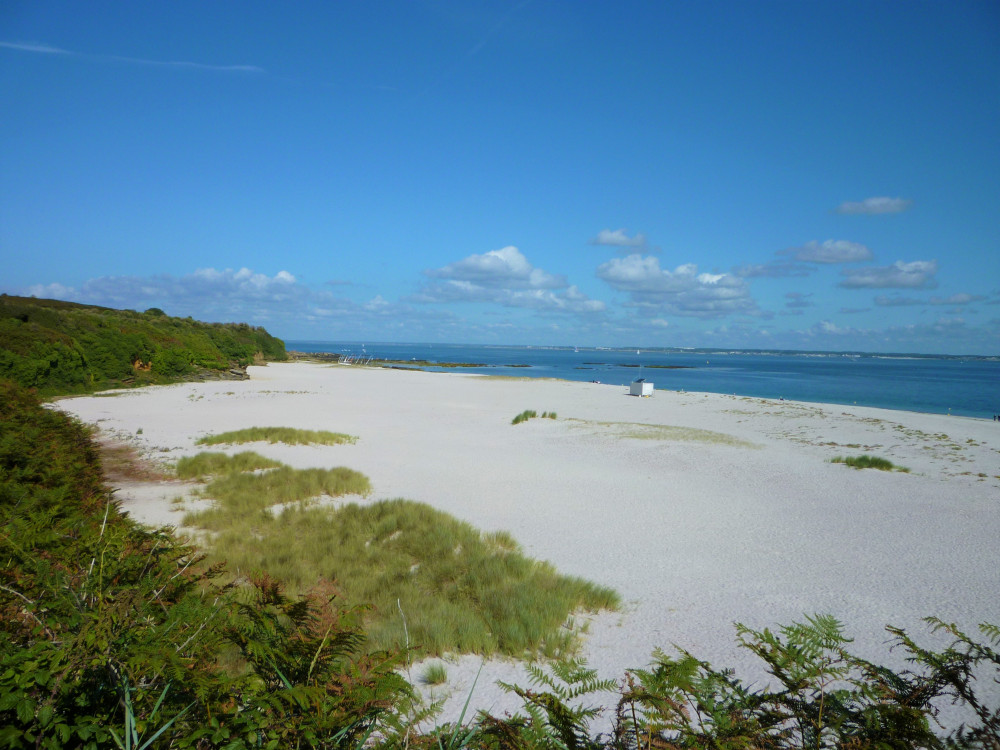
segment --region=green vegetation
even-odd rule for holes
[[[202,437],[195,442],[200,445],[239,444],[253,442],[283,443],[292,445],[305,444],[331,445],[357,442],[357,437],[340,433],[289,428],[285,427],[253,427]]]
[[[513,418],[512,424],[516,425],[539,416],[535,410],[526,410]],[[557,420],[557,412],[549,412],[547,411],[542,413],[541,418]]]
[[[327,592],[317,590],[293,602],[267,575],[255,574],[223,587],[217,583],[218,569],[205,566],[195,552],[161,531],[147,531],[120,514],[102,480],[98,453],[85,428],[58,412],[42,408],[34,395],[0,380],[0,613],[0,746],[7,748],[104,748],[116,746],[201,748],[244,747],[354,747],[376,729],[390,734],[409,705],[411,689],[397,673],[401,655],[370,652],[355,615],[331,604]]]
[[[889,626],[892,647],[905,652],[912,667],[898,673],[855,656],[846,649],[850,642],[838,620],[825,614],[777,630],[756,631],[737,623],[738,643],[761,660],[773,679],[772,685],[745,685],[728,670],[719,670],[681,649],[675,657],[658,650],[650,667],[628,671],[620,689],[613,734],[594,736],[589,726],[599,707],[584,700],[616,686],[613,681],[600,680],[580,662],[556,663],[548,670],[529,666],[532,689],[500,684],[524,700],[525,714],[480,717],[475,739],[466,747],[636,750],[711,749],[773,750],[928,749],[962,748],[988,750],[1000,746],[1000,706],[988,706],[974,695],[976,669],[1000,679],[1000,627],[980,625],[983,641],[974,640],[954,626],[928,617],[931,628],[950,637],[952,643],[939,653],[922,648],[903,631]],[[975,719],[943,738],[935,734],[935,701],[945,697],[967,705]]]
[[[26,387],[34,387],[44,395],[80,393],[126,385],[171,382],[205,373],[220,373],[255,362],[286,359],[284,344],[262,329],[243,324],[211,324],[166,316],[156,307],[142,313],[58,301],[0,295],[0,378],[10,379]]]
[[[570,420],[581,427],[595,426],[611,431],[619,437],[631,439],[708,443],[747,448],[757,448],[757,445],[728,434],[697,428],[641,423],[597,421],[585,420]]]
[[[370,482],[364,475],[346,468],[296,470],[280,464],[276,468],[260,473],[244,473],[231,471],[214,478],[206,488],[203,494],[216,500],[216,504],[211,508],[185,516],[184,524],[222,533],[227,537],[235,533],[251,534],[247,542],[252,547],[262,541],[256,537],[265,533],[265,528],[275,516],[273,509],[290,504],[318,498],[322,496],[339,497],[350,494],[367,495],[370,491]],[[296,539],[285,539],[287,546],[286,555],[298,555]],[[241,569],[264,567],[247,560]],[[313,583],[302,580],[293,582],[306,588]]]
[[[942,620],[927,618],[939,650],[923,647],[904,631],[890,626],[888,647],[906,656],[907,666],[898,672],[851,654],[842,624],[826,614],[771,631],[737,625],[738,644],[760,659],[772,680],[748,685],[682,649],[671,655],[657,651],[647,668],[629,670],[617,685],[575,659],[528,667],[531,686],[500,685],[523,701],[523,711],[500,716],[484,713],[469,723],[421,730],[427,714],[400,673],[410,654],[373,651],[358,618],[361,613],[335,604],[333,585],[322,581],[304,596],[290,599],[276,580],[263,573],[244,574],[221,586],[221,571],[163,532],[146,530],[120,514],[102,480],[98,453],[85,427],[58,412],[42,408],[34,394],[0,380],[0,694],[0,746],[11,750],[120,747],[206,750],[268,748],[423,750],[660,750],[710,748],[735,750],[864,749],[994,750],[1000,746],[1000,705],[982,693],[1000,681],[1000,626],[983,623],[977,638]],[[967,711],[965,723],[945,735],[935,721],[938,706],[952,703]],[[617,691],[617,703],[602,708],[614,721],[610,734],[596,734],[591,725],[610,689]],[[502,555],[513,556],[509,534],[480,536]],[[399,540],[388,526],[371,528]]]
[[[382,501],[365,507],[352,503],[339,507],[309,505],[305,502],[321,496],[366,495],[370,489],[367,477],[345,468],[296,470],[283,465],[260,473],[246,473],[262,467],[256,454],[239,454],[229,460],[220,454],[202,454],[178,464],[185,475],[216,473],[203,494],[217,501],[214,507],[185,515],[183,525],[211,532],[209,552],[236,570],[266,570],[297,591],[307,591],[318,579],[332,583],[348,605],[370,605],[365,621],[371,642],[379,647],[402,648],[408,640],[430,655],[452,651],[521,656],[527,653],[557,654],[576,646],[576,636],[562,627],[573,610],[613,609],[619,605],[615,592],[576,578],[559,575],[551,565],[525,558],[508,533],[481,534],[474,528],[424,504],[403,500]]]
[[[838,456],[831,459],[831,463],[842,463],[857,469],[871,468],[886,471],[910,472],[908,468],[894,465],[892,462],[886,459],[866,454],[853,457]]]
[[[447,670],[443,663],[439,662],[433,662],[426,667],[419,680],[424,684],[434,686],[446,683],[447,679]]]
[[[217,452],[202,452],[194,456],[181,458],[177,463],[175,470],[178,477],[182,479],[195,479],[202,481],[208,477],[229,472],[247,472],[262,469],[276,468],[283,465],[279,462],[265,457],[253,452],[245,451],[231,457],[223,453]]]

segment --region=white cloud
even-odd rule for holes
[[[849,214],[866,214],[871,215],[880,214],[899,213],[907,210],[912,206],[912,201],[901,198],[879,197],[872,197],[859,201],[848,201],[841,204],[837,209],[838,213]]]
[[[57,48],[47,44],[34,42],[6,42],[0,41],[0,47],[21,51],[48,54],[69,55],[73,53],[63,49]]]
[[[813,263],[828,264],[858,262],[872,260],[873,256],[870,250],[865,246],[861,244],[844,240],[831,240],[822,242],[810,241],[799,247],[780,252],[780,254],[791,255],[798,261]]]
[[[784,295],[790,301],[786,302],[786,308],[806,308],[814,306],[814,303],[807,299],[812,296],[812,293],[789,292]]]
[[[511,289],[551,289],[567,287],[566,276],[553,275],[532,266],[521,252],[515,246],[508,246],[482,254],[471,255],[462,260],[439,269],[425,271],[425,274],[432,277],[472,283],[481,287]]]
[[[965,293],[958,293],[945,297],[932,296],[928,299],[923,299],[907,297],[890,297],[882,295],[875,298],[875,304],[881,306],[910,306],[923,305],[946,306],[950,305],[961,306],[985,300],[984,296]]]
[[[764,264],[750,264],[737,267],[733,269],[733,273],[737,276],[744,278],[760,277],[775,278],[806,277],[812,272],[812,268],[796,262],[782,261],[771,261]]]
[[[25,52],[45,54],[55,54],[77,58],[107,61],[149,66],[196,69],[223,72],[260,73],[266,72],[261,68],[253,65],[217,65],[186,61],[162,61],[113,55],[100,55],[79,53],[55,47],[44,43],[34,42],[8,42],[0,41],[0,47]]]
[[[426,276],[442,280],[427,284],[411,300],[423,303],[469,302],[498,304],[505,307],[534,309],[538,311],[586,314],[604,312],[607,306],[602,301],[590,299],[575,286],[570,286],[564,275],[554,275],[533,266],[515,246],[508,246],[501,249],[471,256],[442,268],[425,271]]]
[[[889,266],[857,269],[845,269],[841,272],[846,278],[838,284],[845,288],[934,288],[937,281],[933,278],[937,271],[937,262],[932,260],[908,262],[898,261]]]
[[[46,285],[39,284],[30,286],[26,290],[26,295],[46,299],[55,299],[71,301],[75,301],[76,290],[58,283],[54,282]]]
[[[626,248],[641,248],[646,246],[646,238],[642,233],[638,233],[633,237],[628,237],[626,229],[619,229],[615,230],[603,229],[595,237],[590,240],[590,244],[595,245],[612,246]]]
[[[576,286],[571,286],[562,291],[547,289],[501,289],[483,286],[468,281],[449,280],[425,286],[412,300],[423,303],[449,303],[456,302],[491,303],[514,308],[526,308],[550,312],[585,313],[599,313],[607,309],[604,302],[588,298]]]
[[[698,274],[695,264],[680,265],[673,271],[661,269],[657,257],[634,254],[623,258],[615,258],[599,266],[596,274],[614,289],[628,293],[634,306],[653,308],[677,315],[706,318],[720,317],[736,313],[757,314],[759,310],[749,294],[749,289],[743,280],[731,274]]]
[[[892,297],[881,295],[875,298],[874,302],[877,306],[886,307],[897,307],[923,305],[927,304],[927,301],[922,299],[896,296]]]
[[[974,295],[966,293],[957,293],[945,298],[934,296],[929,299],[929,304],[934,305],[965,305],[974,302],[982,301],[987,298],[981,295]]]
[[[49,297],[90,304],[129,309],[145,309],[152,306],[160,307],[173,315],[195,315],[215,319],[222,317],[241,320],[254,317],[272,306],[284,309],[300,306],[307,294],[291,274],[283,270],[272,277],[244,268],[238,270],[228,269],[202,268],[179,278],[165,273],[148,277],[126,276],[102,277],[88,280],[77,288],[64,286],[57,283],[29,287],[26,293],[40,297]]]
[[[870,261],[873,257],[871,252],[865,245],[845,240],[835,240],[831,239],[823,242],[810,241],[801,246],[777,251],[776,256],[792,257],[792,260],[773,260],[763,264],[748,264],[734,268],[732,273],[742,278],[762,277],[775,278],[806,277],[816,269],[805,264],[831,264]]]

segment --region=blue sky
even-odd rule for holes
[[[631,346],[698,346],[1000,354],[1000,6],[995,2],[527,2],[61,3],[0,1],[0,291],[142,310],[155,305],[174,315],[258,324],[287,339]]]

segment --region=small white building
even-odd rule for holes
[[[644,397],[652,397],[654,390],[654,385],[653,383],[642,378],[632,381],[630,388],[630,395]]]

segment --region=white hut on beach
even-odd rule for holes
[[[654,390],[654,385],[652,382],[648,381],[643,378],[639,378],[631,383],[630,390],[630,395],[644,397],[652,397]]]

